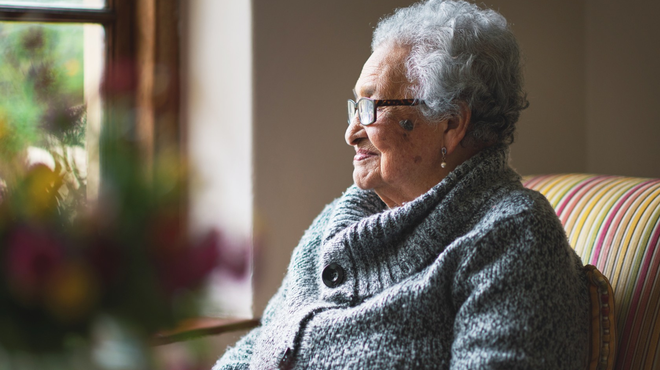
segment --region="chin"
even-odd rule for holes
[[[362,180],[354,177],[353,180],[355,185],[359,188],[363,190],[368,190],[369,188],[365,186],[365,185],[364,181],[360,181]]]
[[[366,182],[363,176],[362,177],[358,170],[359,169],[354,169],[353,176],[353,180],[355,185],[361,189],[365,190],[369,188],[365,188]]]
[[[363,190],[367,190],[374,189],[377,183],[370,174],[366,174],[362,173],[356,169],[353,174],[353,180],[356,186]]]

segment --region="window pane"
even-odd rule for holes
[[[28,6],[45,7],[68,8],[98,9],[106,8],[106,0],[0,0],[0,6],[4,5],[15,6]]]
[[[103,28],[99,25],[63,24],[58,25],[20,22],[0,22],[0,117],[0,178],[10,176],[14,164],[26,161],[31,164],[42,163],[61,173],[66,172],[66,180],[60,189],[61,194],[72,204],[83,202],[90,196],[95,197],[98,186],[98,146],[101,116],[100,85],[104,56]]]

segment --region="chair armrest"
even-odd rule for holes
[[[614,308],[615,304],[613,290],[607,278],[593,265],[587,265],[584,267],[589,283],[589,289],[591,305],[591,338],[589,370],[612,370],[614,365],[616,351],[615,316]]]
[[[191,339],[204,336],[215,335],[223,333],[245,330],[257,327],[260,323],[260,318],[244,319],[246,318],[195,318],[182,321],[175,329],[163,331],[156,333],[152,339],[152,345],[162,345]]]

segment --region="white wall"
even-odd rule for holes
[[[187,127],[187,148],[192,166],[192,178],[190,198],[190,220],[193,227],[203,231],[211,226],[221,230],[228,243],[224,245],[224,251],[248,248],[251,242],[253,211],[252,160],[252,123],[253,95],[251,6],[249,1],[190,0],[181,3],[183,44],[182,67],[183,105],[182,120]],[[237,280],[220,272],[214,281],[207,309],[209,315],[251,316],[251,283],[248,275],[244,280]]]

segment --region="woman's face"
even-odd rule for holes
[[[390,208],[411,200],[424,193],[439,182],[446,176],[446,171],[441,168],[443,143],[445,122],[431,123],[423,117],[417,106],[378,107],[375,123],[362,127],[357,116],[347,129],[345,136],[346,142],[355,148],[353,179],[357,186],[363,189],[373,189]],[[378,47],[367,61],[355,86],[356,99],[366,97],[376,99],[406,99],[417,98],[409,95],[407,88],[410,84],[405,75],[405,61],[409,50],[403,46]],[[407,130],[400,125],[401,120],[410,120],[414,125],[413,130]]]

